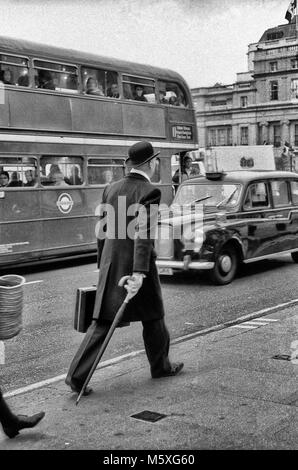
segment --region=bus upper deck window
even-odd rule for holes
[[[101,69],[96,69],[88,67],[82,67],[82,76],[83,88],[84,92],[88,95],[95,96],[102,96],[114,98],[118,99],[121,97],[118,86],[118,76],[117,72],[110,71],[106,71]]]
[[[127,99],[143,102],[156,103],[155,92],[155,80],[142,77],[126,75],[123,75],[123,84],[124,98]]]
[[[40,60],[34,60],[34,70],[35,86],[36,88],[60,91],[61,92],[74,93],[78,93],[78,76],[77,67],[75,66],[63,64],[48,62]]]
[[[181,86],[173,82],[158,81],[158,85],[159,103],[168,105],[172,106],[183,107],[188,107],[188,104],[185,91],[181,87]]]
[[[26,58],[1,54],[0,55],[0,80],[6,85],[11,85],[27,87],[29,86],[29,78],[28,59]]]

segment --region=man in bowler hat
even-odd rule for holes
[[[150,179],[154,174],[157,154],[149,142],[141,141],[130,147],[126,166],[131,170],[124,178],[107,186],[103,193],[101,207],[113,207],[115,224],[114,236],[110,236],[105,210],[101,213],[98,232],[98,257],[99,275],[93,320],[70,366],[65,382],[75,392],[79,393],[85,381],[116,314],[125,297],[125,290],[117,285],[119,281],[124,275],[131,275],[127,288],[136,294],[127,305],[122,321],[127,322],[141,321],[143,326],[143,338],[152,378],[157,378],[177,375],[183,367],[183,363],[171,363],[168,356],[170,341],[169,334],[164,319],[164,309],[159,278],[155,262],[154,237],[156,228],[161,192],[156,186],[152,185]],[[128,233],[132,226],[135,226],[135,233],[130,237]],[[133,207],[141,208],[135,213],[128,209]],[[84,394],[87,395],[93,390],[86,388]],[[128,210],[123,210],[123,202]],[[142,217],[137,216],[142,213]]]

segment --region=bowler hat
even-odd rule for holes
[[[153,148],[150,142],[146,141],[140,141],[130,147],[128,154],[129,155],[125,162],[127,165],[127,163],[133,166],[133,167],[137,167],[142,165],[157,156],[160,152],[155,153]]]

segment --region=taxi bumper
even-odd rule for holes
[[[179,270],[209,270],[214,268],[214,262],[204,261],[192,261],[186,264],[182,261],[164,260],[160,260],[160,259],[156,261],[156,266],[159,268],[169,268]]]

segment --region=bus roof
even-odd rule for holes
[[[68,63],[75,63],[108,69],[116,71],[120,71],[135,75],[148,76],[146,75],[157,77],[163,79],[181,82],[186,85],[185,81],[181,75],[171,70],[114,58],[102,56],[82,51],[61,48],[44,44],[40,44],[20,39],[0,36],[0,52],[3,51],[15,54],[35,56],[39,58],[58,60]]]

